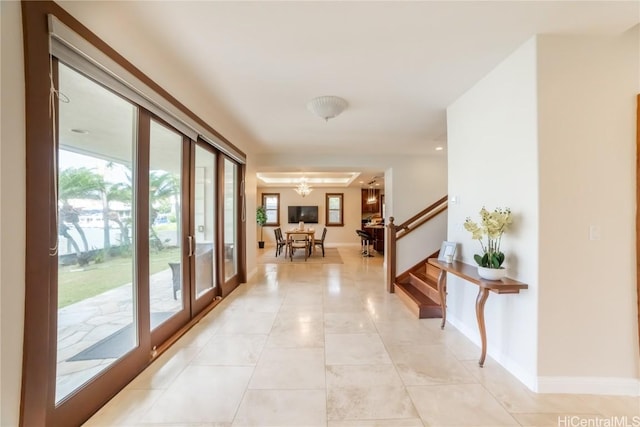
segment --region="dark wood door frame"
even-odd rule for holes
[[[25,307],[20,426],[46,426],[79,425],[125,385],[150,362],[149,348],[151,344],[148,339],[131,353],[132,357],[113,364],[114,377],[101,375],[83,388],[81,401],[66,399],[56,406],[55,393],[57,314],[57,258],[54,250],[57,234],[57,201],[55,197],[54,184],[57,178],[53,160],[55,147],[54,134],[48,109],[50,56],[47,15],[51,14],[109,57],[222,142],[221,143],[244,159],[245,155],[226,139],[110,47],[53,1],[30,1],[22,0],[22,18],[25,68],[26,192],[26,222]],[[216,300],[186,324],[161,346],[166,347],[197,322],[216,304]],[[137,220],[142,229],[147,229],[148,215],[137,213]],[[148,319],[143,319],[138,328],[149,330]],[[148,277],[148,271],[140,270],[135,273],[140,277]],[[138,299],[148,305],[148,293]],[[244,253],[244,242],[240,241],[240,252]],[[245,227],[245,223],[239,221],[238,226]],[[147,200],[141,207],[149,205]]]

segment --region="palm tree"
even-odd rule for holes
[[[111,248],[109,220],[113,220],[119,225],[123,239],[122,245],[130,245],[130,240],[127,226],[110,210],[110,201],[118,201],[131,204],[133,191],[132,182],[132,174],[130,169],[127,174],[127,182],[113,183],[106,181],[104,176],[93,170],[83,167],[75,168],[71,167],[61,171],[59,178],[59,198],[68,205],[68,199],[84,199],[101,200],[103,207],[104,241],[105,254]],[[150,220],[150,233],[155,246],[159,249],[165,248],[153,226],[158,213],[154,207],[173,196],[177,195],[179,191],[179,179],[172,173],[161,171],[151,171],[149,178]],[[88,246],[84,233],[79,225],[77,215],[64,218],[68,222],[72,222],[82,237],[85,249],[88,253]],[[61,227],[62,232],[67,231]]]
[[[110,202],[113,201],[131,202],[131,197],[132,193],[131,184],[119,183],[113,183],[106,181],[103,175],[91,169],[84,167],[75,168],[71,167],[60,172],[59,179],[59,198],[67,205],[69,199],[85,199],[100,200],[102,203],[103,235],[104,241],[103,247],[106,255],[111,247],[110,236],[110,221],[113,217],[110,207]],[[88,251],[88,246],[85,235],[78,223],[76,213],[75,217],[70,217],[66,220],[73,223],[81,236],[86,249],[84,250]],[[128,242],[128,230],[123,235]],[[121,230],[125,226],[118,220]],[[106,167],[112,167],[111,163]]]
[[[152,239],[157,249],[163,249],[164,245],[153,226],[158,214],[157,208],[153,207],[173,196],[177,196],[179,192],[179,180],[177,176],[171,173],[163,171],[151,171],[149,177],[149,182],[150,216],[149,220],[150,232]],[[179,225],[179,209],[176,209],[177,221]]]
[[[69,202],[70,199],[81,199],[85,198],[96,199],[96,187],[99,187],[100,176],[94,172],[86,168],[69,168],[60,172],[58,179],[58,197],[63,203],[60,212],[60,233],[69,240],[76,250],[80,258],[81,252],[77,244],[73,238],[68,234],[68,230],[64,222],[68,222],[72,224],[82,239],[85,254],[89,251],[88,243],[84,231],[80,225],[78,211],[71,206]]]

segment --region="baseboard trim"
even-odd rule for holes
[[[538,377],[538,393],[580,394],[611,395],[636,396],[640,396],[640,380],[631,378],[603,377],[541,377]]]
[[[247,279],[246,283],[248,283],[252,281],[257,274],[257,267],[254,267],[247,275]]]
[[[532,391],[537,392],[538,384],[536,376],[530,373],[505,353],[497,350],[488,343],[487,348],[487,355],[508,371],[528,388]],[[460,319],[447,313],[447,323],[450,323],[464,335],[479,347],[478,354],[478,359],[480,356],[480,350],[481,344],[479,334],[477,327],[473,329],[464,324]]]
[[[505,354],[488,345],[487,354],[508,371],[532,391],[543,394],[555,393],[560,394],[583,394],[629,396],[640,396],[640,379],[612,377],[569,377],[559,376],[555,377],[531,375],[519,364]],[[447,321],[480,348],[480,341],[478,331],[467,326],[457,318],[448,314]]]

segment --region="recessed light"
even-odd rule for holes
[[[71,133],[72,132],[85,135],[90,133],[88,132],[90,131],[83,129],[71,129]]]
[[[441,146],[438,146],[434,148],[436,149],[434,150],[439,151],[441,151],[445,148]]]

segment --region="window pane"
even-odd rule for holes
[[[271,225],[275,226],[279,225],[279,193],[267,194],[269,193],[262,193],[262,205],[265,207],[267,219],[265,225]]]
[[[196,297],[201,295],[215,286],[215,265],[213,256],[214,252],[215,228],[215,169],[216,159],[213,153],[196,144],[195,190],[195,229]]]
[[[268,210],[277,209],[278,205],[278,197],[274,196],[265,196],[264,200],[265,202],[265,208]]]
[[[326,224],[329,225],[340,226],[344,225],[343,222],[343,193],[338,193],[332,194],[326,193]]]
[[[277,211],[273,210],[267,210],[266,213],[267,219],[267,223],[273,223],[277,222]]]
[[[133,158],[137,112],[135,106],[61,63],[59,69],[59,89],[66,101],[58,103],[59,113],[58,228],[58,292],[56,402],[73,392],[136,346],[138,342],[134,298],[137,292],[133,272],[133,259],[135,236],[133,221],[135,214],[133,207],[134,181]]]
[[[224,250],[225,280],[233,277],[237,272],[237,256],[236,227],[237,211],[236,194],[237,166],[232,162],[225,158],[224,165],[224,234],[225,252]]]
[[[149,268],[150,272],[149,285],[151,330],[155,328],[183,307],[182,288],[181,226],[181,178],[182,156],[182,135],[154,121],[151,121],[150,134],[149,208]]]

